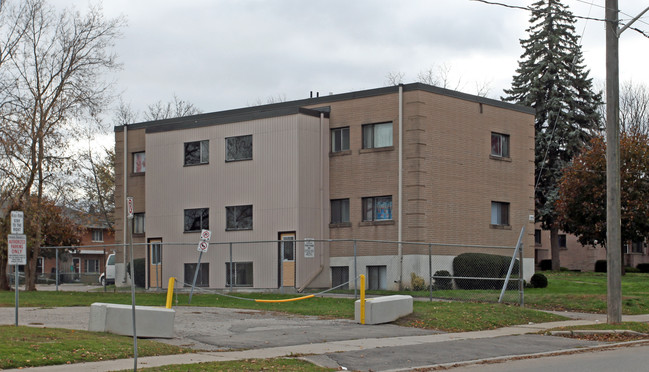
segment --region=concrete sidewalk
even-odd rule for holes
[[[485,359],[520,357],[542,353],[559,353],[610,347],[617,344],[569,339],[535,334],[541,331],[556,327],[594,324],[606,321],[605,315],[587,315],[572,313],[558,313],[576,318],[580,316],[590,318],[548,323],[523,325],[484,331],[436,334],[413,336],[371,338],[253,349],[242,351],[210,352],[200,352],[189,354],[138,358],[138,368],[143,368],[175,364],[183,364],[263,358],[287,357],[297,355],[303,355],[305,359],[324,366],[335,368],[342,366],[350,370],[406,370],[410,368],[459,365],[478,362]],[[33,371],[111,371],[133,369],[134,359],[124,359],[89,363],[19,369]],[[649,314],[634,316],[624,316],[624,321],[649,322]],[[376,355],[369,358],[365,356],[372,353],[383,354],[389,361],[377,361]],[[405,361],[414,361],[415,366]],[[342,360],[347,361],[346,365],[341,364]],[[400,357],[395,359],[394,354]]]

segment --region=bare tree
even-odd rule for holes
[[[631,80],[623,84],[620,91],[620,116],[619,118],[621,130],[628,133],[649,134],[649,90],[645,84],[634,84]]]
[[[159,101],[153,104],[149,105],[144,113],[144,117],[146,121],[150,121],[181,117],[195,115],[202,112],[192,104],[180,99],[174,94],[173,100],[166,103]]]
[[[85,15],[69,10],[57,11],[44,0],[24,0],[24,10],[19,18],[6,19],[8,24],[17,24],[18,29],[26,29],[13,51],[6,59],[2,67],[2,80],[6,83],[0,100],[6,106],[1,119],[4,125],[2,155],[8,176],[19,186],[18,198],[24,201],[36,199],[33,211],[38,211],[49,186],[70,158],[66,151],[72,136],[76,135],[81,119],[97,113],[108,103],[110,85],[102,80],[104,73],[119,67],[111,50],[125,22],[122,18],[105,19],[100,7],[91,7]],[[36,264],[41,244],[44,240],[41,229],[40,219],[35,219],[33,244],[28,250],[28,263],[25,269],[27,290],[35,290]],[[16,17],[17,12],[8,15]]]
[[[386,76],[386,84],[389,85],[396,86],[402,84],[405,76],[406,75],[402,72],[389,72]]]

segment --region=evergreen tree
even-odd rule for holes
[[[582,53],[575,30],[575,19],[571,12],[558,0],[540,0],[531,5],[530,26],[527,30],[529,37],[520,41],[524,50],[510,90],[506,90],[504,100],[536,108],[535,131],[536,135],[535,156],[535,199],[536,221],[541,222],[543,228],[551,231],[552,270],[559,270],[560,266],[558,240],[558,227],[555,203],[558,197],[558,188],[563,169],[580,151],[582,147],[600,127],[601,123],[597,108],[601,103],[601,94],[593,91],[592,82],[584,65]]]

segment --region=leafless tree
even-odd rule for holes
[[[386,84],[389,85],[396,86],[402,84],[405,76],[406,75],[402,72],[391,72],[386,75]]]
[[[99,6],[91,6],[86,14],[70,10],[57,11],[44,0],[22,0],[23,11],[9,13],[4,21],[8,24],[17,25],[16,29],[25,31],[3,63],[1,77],[5,88],[0,99],[6,109],[2,110],[3,136],[2,156],[6,173],[19,188],[18,198],[25,200],[36,196],[36,211],[43,200],[48,187],[70,159],[66,151],[84,118],[97,114],[106,106],[110,97],[110,84],[101,79],[105,72],[119,68],[115,55],[111,50],[125,23],[123,18],[105,19]],[[38,222],[34,227],[34,236],[28,239],[28,263],[25,269],[27,290],[35,290],[36,264],[43,238]]]
[[[166,103],[159,101],[153,104],[149,105],[144,113],[144,117],[146,121],[150,121],[181,117],[195,115],[202,112],[192,104],[180,99],[174,94],[173,100]]]
[[[633,132],[645,134],[649,134],[649,90],[646,85],[639,83],[640,84],[629,81],[624,83],[620,90],[620,112],[619,121],[621,130],[627,132]]]

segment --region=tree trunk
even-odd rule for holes
[[[552,267],[552,271],[560,271],[560,253],[558,228],[553,226],[550,230],[551,253]]]
[[[10,288],[8,280],[8,275],[10,272],[8,264],[8,259],[5,257],[1,257],[0,255],[0,290],[10,290]]]
[[[37,267],[38,258],[40,255],[40,243],[42,235],[41,226],[40,221],[35,228],[36,235],[35,242],[33,246],[30,251],[31,254],[29,255],[27,264],[25,268],[25,291],[36,291]]]

